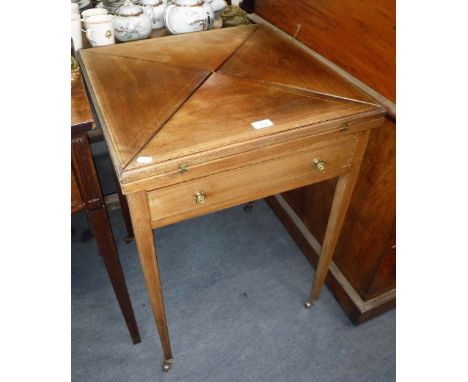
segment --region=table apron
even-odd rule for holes
[[[152,228],[156,228],[240,204],[339,176],[347,172],[352,167],[357,139],[357,136],[348,136],[347,139],[332,140],[327,144],[322,143],[306,150],[277,158],[177,184],[152,190],[147,193]],[[195,193],[202,193],[202,200],[197,202]]]

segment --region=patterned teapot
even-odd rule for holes
[[[152,24],[150,16],[147,15],[140,6],[133,4],[131,0],[125,0],[124,4],[119,9],[114,19],[115,38],[122,42],[147,38],[150,36],[152,29]]]
[[[215,18],[219,17],[222,12],[226,7],[227,6],[227,2],[224,0],[205,0],[205,2],[209,4],[213,10],[215,17]]]
[[[164,27],[164,12],[167,6],[167,0],[140,0],[140,4],[143,8],[145,13],[149,15],[152,21],[152,29],[156,29]]]
[[[202,0],[172,0],[172,3],[165,9],[164,19],[166,27],[172,34],[187,33],[201,31],[210,29],[213,25],[214,19],[214,13],[209,3]]]

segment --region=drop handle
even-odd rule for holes
[[[324,171],[325,169],[325,161],[322,160],[318,158],[313,160],[313,164],[316,170],[319,171]]]
[[[205,203],[205,202],[207,199],[207,198],[206,194],[202,191],[198,191],[193,195],[196,203],[197,204],[199,205]]]

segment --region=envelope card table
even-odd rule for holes
[[[337,177],[337,185],[319,262],[306,307],[310,307],[318,299],[347,209],[366,146],[370,129],[379,127],[383,123],[385,112],[373,99],[325,67],[300,48],[266,27],[258,25],[244,26],[133,42],[81,51],[80,60],[95,112],[102,127],[123,192],[127,195],[137,246],[164,355],[163,369],[169,371],[173,362],[153,234],[153,229],[324,180]]]

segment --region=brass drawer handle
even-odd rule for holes
[[[197,204],[201,204],[205,203],[205,202],[207,198],[206,194],[202,191],[198,191],[200,192],[197,192],[193,195],[195,199],[196,203]]]
[[[323,171],[325,168],[325,162],[322,160],[318,158],[313,160],[313,164],[315,167],[317,171]]]

